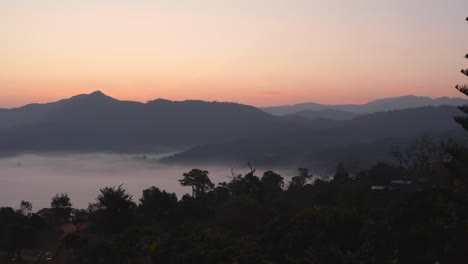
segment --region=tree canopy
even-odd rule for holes
[[[468,131],[468,117],[466,116],[457,116],[459,117],[455,117],[456,122],[463,126],[464,129]],[[468,96],[468,84],[464,84],[460,85],[456,85],[456,89],[467,96]],[[468,115],[468,105],[463,105],[458,108],[463,112]],[[461,70],[461,73],[468,77],[468,68]],[[467,55],[466,53],[465,58],[468,59],[468,54]],[[466,18],[466,21],[468,21],[468,18]]]
[[[196,197],[204,194],[208,191],[213,189],[214,185],[211,181],[208,176],[208,171],[204,170],[196,169],[192,169],[191,171],[183,174],[183,178],[179,181],[182,186],[188,186],[192,187],[192,196]]]

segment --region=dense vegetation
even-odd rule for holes
[[[51,250],[49,262],[60,263],[317,263],[465,263],[468,246],[468,153],[464,147],[446,147],[442,149],[428,142],[419,142],[419,148],[413,151],[395,151],[396,165],[378,164],[367,170],[351,174],[341,164],[332,179],[324,180],[312,177],[307,169],[302,168],[286,184],[283,177],[272,171],[264,172],[261,177],[256,176],[255,168],[245,175],[232,174],[232,179],[215,187],[208,177],[209,172],[197,169],[185,173],[180,180],[181,185],[192,187],[192,195],[185,195],[179,201],[175,194],[152,187],[144,190],[138,202],[120,186],[103,188],[100,194],[87,210],[74,210],[67,194],[58,194],[52,198],[51,207],[32,213],[30,203],[22,202],[19,209],[0,208],[0,252],[7,252],[19,261],[25,249]],[[60,233],[62,224],[75,225],[77,232]],[[48,261],[43,255],[39,261]]]

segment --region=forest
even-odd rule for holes
[[[0,260],[5,263],[260,263],[464,263],[468,247],[468,151],[463,146],[447,145],[442,149],[439,145],[421,142],[414,151],[396,151],[394,164],[380,163],[366,170],[350,173],[343,164],[338,164],[335,175],[327,180],[315,177],[305,168],[298,169],[298,173],[287,182],[282,176],[272,171],[266,171],[260,177],[251,164],[251,171],[244,175],[238,175],[232,170],[231,180],[214,186],[207,171],[195,169],[183,174],[179,181],[181,185],[191,187],[192,193],[180,198],[156,187],[146,188],[138,199],[131,196],[122,185],[103,188],[99,195],[87,209],[75,209],[67,194],[60,193],[51,198],[51,207],[32,212],[30,202],[24,201],[16,208],[0,207]]]

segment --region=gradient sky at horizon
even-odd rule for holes
[[[239,102],[259,106],[289,104],[310,101],[322,103],[362,103],[378,98],[412,94],[436,97],[442,96],[457,97],[462,96],[452,87],[465,81],[458,70],[468,65],[463,57],[468,51],[468,23],[464,21],[468,13],[468,0],[259,0],[182,0],[178,1],[82,0],[61,1],[57,0],[0,0],[0,107],[14,107],[33,102],[46,102],[98,90],[116,98],[140,101],[162,98],[174,100],[195,99]]]

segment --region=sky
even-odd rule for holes
[[[34,102],[47,102],[99,90],[115,98],[145,102],[159,97],[174,100],[197,99],[212,101],[228,101],[260,106],[267,106],[307,102],[330,103],[362,103],[379,98],[406,95],[461,97],[453,86],[465,82],[458,70],[468,66],[468,60],[463,58],[468,51],[468,0],[196,0],[139,1],[123,0],[0,0],[0,107],[15,107]]]

